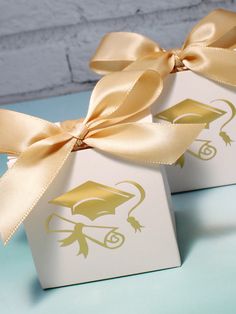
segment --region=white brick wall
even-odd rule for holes
[[[19,49],[11,51],[5,51],[0,56],[0,67],[1,71],[0,80],[0,96],[31,92],[37,90],[43,90],[49,86],[52,87],[62,86],[70,82],[71,76],[68,67],[64,50],[64,47],[60,46],[55,47],[45,46],[41,46],[39,47],[29,47],[26,49]]]
[[[156,40],[164,47],[175,47],[180,46],[188,31],[194,24],[198,20],[214,8],[219,7],[236,10],[236,0],[145,0],[30,0],[0,0],[0,103],[14,102],[26,99],[37,98],[77,91],[91,87],[97,76],[90,71],[88,67],[89,58],[93,54],[100,39],[107,31],[133,31],[142,33]]]

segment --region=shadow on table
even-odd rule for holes
[[[236,210],[233,218],[231,223],[230,220],[222,221],[216,215],[216,220],[214,220],[214,216],[210,222],[205,220],[203,208],[196,208],[197,199],[191,198],[192,208],[182,207],[179,203],[178,209],[175,210],[175,214],[177,230],[177,234],[180,251],[183,263],[186,261],[191,251],[197,243],[197,242],[206,240],[207,239],[216,239],[235,234],[236,236],[236,219],[234,219],[236,216]],[[51,289],[43,290],[41,287],[37,277],[32,279],[31,284],[29,288],[31,300],[32,304],[36,305],[52,295],[58,289]],[[26,239],[25,233],[23,231],[18,240],[24,242]],[[224,212],[226,216],[228,215],[232,216],[232,208],[230,214],[227,210],[222,208],[220,212]]]
[[[51,295],[52,295],[55,290],[54,289],[50,289],[44,290],[42,289],[38,280],[36,276],[34,279],[33,277],[31,284],[29,288],[30,294],[31,303],[35,305],[36,305],[47,298]]]
[[[20,244],[22,244],[27,243],[27,239],[26,234],[23,228],[20,228],[19,232],[17,233],[15,241],[19,243]]]
[[[185,210],[179,210],[175,212],[176,221],[177,229],[177,236],[182,260],[184,263],[196,243],[205,239],[214,238],[219,238],[233,234],[236,234],[236,223],[230,223],[222,222],[222,224],[212,222],[212,224],[207,224],[203,219],[200,212],[196,210],[187,209],[189,210],[183,209]]]

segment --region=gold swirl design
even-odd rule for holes
[[[188,154],[189,153],[195,157],[196,157],[202,160],[209,160],[215,157],[217,153],[217,149],[214,146],[209,144],[210,142],[211,141],[195,140],[197,141],[201,141],[205,142],[200,148],[197,153],[192,152],[194,151],[188,150]]]
[[[118,248],[122,246],[125,240],[125,239],[124,235],[120,233],[113,230],[112,230],[105,236],[104,243],[105,247],[110,249],[114,249]]]
[[[122,246],[125,240],[125,236],[115,230],[119,229],[116,227],[100,226],[88,225],[70,220],[56,213],[53,213],[47,218],[46,223],[46,229],[48,233],[64,233],[68,235],[59,241],[62,247],[68,246],[74,243],[74,242],[78,242],[79,247],[79,251],[77,255],[82,255],[86,258],[89,252],[88,240],[89,240],[105,248],[110,249],[114,249],[118,248]],[[104,237],[102,241],[90,236],[84,232],[84,228],[93,228],[109,230]],[[63,229],[59,230],[51,229],[50,226],[52,219],[58,219],[64,221],[71,224],[71,229]]]

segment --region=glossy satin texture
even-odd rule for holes
[[[91,68],[96,72],[100,74],[106,74],[110,72],[125,70],[126,71],[152,69],[157,70],[160,74],[163,77],[172,72],[184,70],[190,70],[218,82],[234,86],[236,86],[236,13],[220,9],[217,9],[201,20],[192,30],[181,48],[173,49],[166,51],[153,41],[139,34],[124,32],[110,33],[105,36],[101,42],[90,64]]]
[[[91,147],[105,153],[109,153],[126,159],[149,164],[161,163],[170,164],[176,161],[184,152],[205,125],[199,124],[192,125],[182,124],[175,125],[171,124],[139,123],[140,114],[144,114],[147,110],[158,97],[161,91],[161,77],[155,70],[119,72],[108,75],[100,80],[92,93],[88,113],[84,120],[75,120],[62,122],[59,126],[38,118],[7,110],[0,110],[0,153],[13,154],[19,156],[16,162],[0,180],[0,234],[5,244],[37,203],[55,178],[72,151],[81,149],[85,147]]]

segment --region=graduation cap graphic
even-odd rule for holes
[[[204,123],[206,124],[205,128],[208,129],[211,122],[216,120],[226,114],[226,119],[219,129],[219,136],[221,137],[225,144],[230,146],[234,140],[230,136],[225,130],[225,127],[235,118],[236,114],[236,109],[234,104],[230,101],[226,99],[215,99],[211,101],[211,103],[220,102],[228,107],[227,111],[208,105],[202,103],[198,101],[191,99],[185,99],[172,107],[155,115],[155,118],[167,121],[171,123]],[[199,151],[193,151],[188,148],[187,152],[196,157],[202,160],[209,160],[215,157],[217,151],[215,147],[209,143],[212,142],[208,139],[196,139],[194,143],[195,143],[195,150],[197,146]],[[185,158],[183,154],[175,164],[183,168],[185,162]]]
[[[70,208],[73,216],[79,214],[87,217],[92,221],[101,216],[106,215],[115,215],[115,211],[117,207],[135,197],[135,195],[124,191],[92,181],[88,181],[50,201],[49,203]],[[78,255],[82,255],[86,258],[89,252],[89,247],[88,242],[91,241],[98,245],[108,249],[116,249],[123,245],[125,237],[118,229],[119,227],[114,226],[94,225],[86,224],[66,218],[57,213],[53,213],[47,217],[46,224],[46,229],[48,233],[61,233],[67,234],[66,238],[58,240],[61,244],[62,247],[68,246],[78,241],[79,249]],[[136,182],[128,180],[117,183],[116,185],[123,184],[129,184],[136,188],[139,192],[138,201],[129,208],[127,222],[131,225],[135,232],[140,231],[143,227],[133,215],[134,210],[142,203],[145,198],[145,192],[141,185]]]
[[[227,112],[225,111],[203,103],[190,99],[185,99],[174,106],[160,113],[155,116],[156,118],[171,122],[172,123],[206,123],[206,128],[209,128],[209,124],[213,121],[219,118]]]
[[[79,186],[54,199],[49,202],[50,203],[70,208],[73,215],[79,214],[87,217],[92,221],[101,216],[106,215],[114,214],[117,207],[126,202],[135,196],[134,194],[128,193],[124,191],[91,181],[87,181]]]

